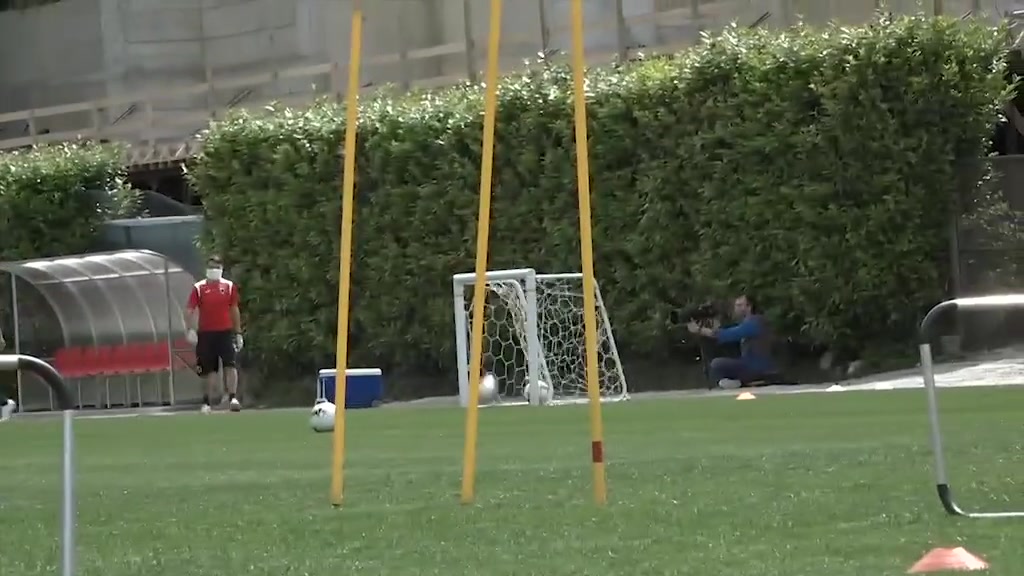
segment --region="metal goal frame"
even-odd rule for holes
[[[539,387],[540,374],[548,372],[538,325],[538,282],[563,280],[582,280],[582,273],[538,273],[533,267],[501,270],[487,270],[486,282],[514,281],[523,283],[520,296],[526,304],[525,317],[527,378],[530,393],[530,404],[539,405]],[[470,382],[473,376],[469,374],[470,341],[467,329],[470,325],[466,307],[465,289],[474,285],[476,281],[476,273],[469,272],[452,275],[454,323],[460,406],[468,406]],[[611,324],[599,287],[596,296],[598,321],[606,327],[609,348],[615,359],[615,369],[622,384],[621,399],[629,399],[628,387]]]

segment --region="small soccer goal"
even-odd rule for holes
[[[487,275],[483,348],[486,369],[497,378],[497,404],[541,403],[548,397],[541,389],[549,388],[552,404],[587,402],[583,289],[583,279],[580,273],[538,274],[532,269],[489,271]],[[478,385],[481,375],[470,375],[470,356],[474,273],[453,275],[454,312],[458,376],[461,405],[468,406],[470,385]],[[596,290],[600,394],[603,401],[628,399],[626,382],[607,311],[598,286]]]

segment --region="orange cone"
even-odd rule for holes
[[[739,394],[736,398],[736,400],[752,400],[756,398],[752,393],[748,392],[744,392]]]
[[[909,569],[908,573],[924,573],[954,571],[971,571],[984,570],[988,568],[988,564],[978,557],[961,547],[955,548],[937,548],[930,551]]]

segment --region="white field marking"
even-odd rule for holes
[[[138,413],[104,414],[89,414],[76,415],[75,418],[80,420],[91,419],[107,419],[130,418],[138,417],[142,415]]]

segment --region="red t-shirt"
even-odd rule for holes
[[[195,283],[191,292],[187,305],[189,311],[199,310],[198,331],[203,332],[230,331],[234,328],[231,316],[231,309],[239,305],[239,294],[238,285],[228,280],[222,279],[218,281],[205,280]]]

